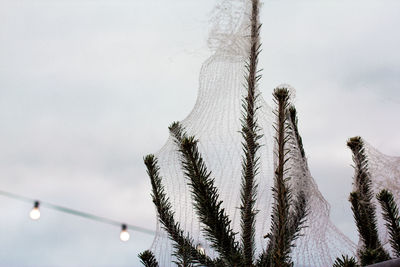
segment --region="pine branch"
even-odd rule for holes
[[[354,257],[350,257],[342,255],[342,258],[336,258],[335,263],[334,261],[333,267],[359,267],[359,266],[355,258]]]
[[[270,260],[272,266],[281,267],[292,266],[290,255],[293,240],[290,239],[290,227],[289,214],[291,199],[292,198],[291,191],[287,183],[289,178],[285,177],[286,171],[285,165],[288,161],[287,156],[289,152],[286,145],[289,140],[289,136],[287,133],[287,114],[289,103],[289,91],[285,88],[278,88],[274,90],[274,98],[277,105],[276,115],[277,115],[276,129],[277,153],[277,166],[275,172],[274,186],[272,189],[274,199],[274,203],[271,218],[271,233],[268,235],[269,239],[269,249],[264,253],[266,260]],[[270,256],[267,255],[270,251]]]
[[[298,121],[296,108],[292,105],[289,108],[289,113],[291,122],[293,126],[293,129],[296,140],[296,142],[300,151],[301,155],[304,160],[305,156],[305,153],[301,136],[300,135],[298,129]]]
[[[383,248],[380,244],[380,242],[378,239],[378,246],[372,247],[371,244],[371,240],[367,238],[371,236],[370,231],[370,218],[365,208],[365,203],[363,204],[360,199],[360,194],[357,192],[352,192],[349,199],[351,203],[352,207],[353,215],[356,222],[357,229],[358,229],[363,246],[358,250],[359,259],[362,266],[368,265],[384,261],[390,259],[389,255]],[[365,245],[369,243],[369,247]]]
[[[378,235],[376,213],[376,209],[372,201],[373,194],[372,192],[370,175],[368,169],[368,161],[364,149],[364,144],[361,137],[353,137],[348,140],[347,144],[353,153],[353,160],[355,164],[355,177],[354,175],[355,192],[351,193],[350,197],[353,213],[363,246],[359,251],[360,260],[362,265],[366,265],[375,263],[390,259],[389,255],[383,248],[379,239]]]
[[[194,207],[199,217],[200,221],[204,226],[203,230],[207,238],[211,243],[213,248],[217,251],[225,262],[230,266],[239,266],[242,261],[238,243],[235,240],[235,234],[231,227],[231,222],[224,209],[221,207],[222,201],[220,201],[218,191],[214,184],[214,180],[211,176],[211,172],[208,171],[203,159],[198,150],[197,141],[193,136],[188,137],[179,123],[175,123],[170,126],[170,130],[174,137],[179,148],[182,166],[185,175],[188,179],[193,197]]]
[[[370,232],[369,223],[370,218],[363,204],[360,199],[360,194],[357,192],[352,192],[349,199],[351,203],[352,207],[353,215],[356,222],[357,229],[358,229],[363,246],[359,249],[358,253],[360,260],[362,266],[376,263],[384,261],[390,259],[390,257],[380,244],[380,241],[378,240],[380,246],[372,247],[371,244],[371,240],[367,239],[371,235]],[[366,244],[370,245],[368,248]]]
[[[359,255],[360,259],[360,264],[363,266],[369,265],[386,261],[391,259],[389,255],[386,251],[381,248],[376,248],[378,249],[365,249],[361,251]]]
[[[300,231],[307,226],[305,226],[306,218],[309,213],[308,198],[304,191],[300,190],[297,194],[295,198],[294,204],[294,208],[290,216],[291,223],[290,224],[290,235],[292,240],[296,240],[300,235]],[[301,136],[300,136],[298,128],[298,120],[297,113],[296,109],[294,105],[290,105],[289,109],[290,129],[294,139],[296,143],[295,147],[300,151],[301,157],[300,161],[302,166],[307,166],[307,162]],[[306,179],[304,172],[301,179]]]
[[[271,240],[268,240],[268,243],[267,248],[264,252],[259,255],[259,257],[256,262],[256,266],[259,267],[271,267],[273,266],[272,257],[272,244]],[[270,233],[263,237],[266,238],[271,238],[271,237]]]
[[[146,267],[159,267],[159,265],[154,255],[150,250],[146,250],[138,255],[138,256],[140,259],[142,264]]]
[[[248,70],[247,81],[247,96],[243,101],[243,111],[242,126],[243,150],[244,154],[242,162],[241,207],[240,205],[241,215],[241,239],[243,255],[243,262],[245,266],[253,266],[255,247],[255,217],[257,212],[254,207],[256,199],[256,193],[257,185],[255,178],[257,174],[259,157],[256,154],[260,146],[258,140],[262,137],[258,133],[259,129],[256,118],[256,104],[258,95],[256,93],[257,82],[261,76],[257,74],[258,55],[260,51],[260,47],[259,34],[260,30],[259,15],[259,0],[252,0],[251,28],[251,45],[249,59],[246,69]]]
[[[193,263],[194,261],[192,258],[191,249],[186,246],[181,246],[177,248],[172,255],[176,257],[176,260],[172,261],[179,267],[194,267]]]
[[[353,160],[355,164],[354,169],[355,167],[355,172],[354,183],[358,192],[360,193],[363,199],[368,202],[371,202],[373,196],[371,188],[371,182],[370,175],[368,169],[368,160],[364,150],[364,144],[362,138],[358,136],[348,139],[347,146],[352,150],[353,154]],[[372,212],[375,214],[375,211]],[[373,216],[376,217],[376,215]]]
[[[386,223],[385,225],[389,233],[390,237],[390,243],[394,253],[398,257],[400,257],[400,222],[399,211],[397,205],[391,192],[387,190],[382,190],[377,196],[378,201],[379,201],[382,208],[382,213],[384,220],[385,218]]]
[[[172,207],[167,196],[166,196],[164,187],[162,184],[162,179],[159,174],[159,169],[157,159],[152,155],[148,155],[144,158],[144,162],[147,168],[147,172],[151,182],[152,188],[152,198],[157,210],[159,220],[163,227],[167,232],[171,240],[174,240],[174,254],[178,259],[178,261],[186,263],[186,264],[199,263],[209,266],[222,266],[203,254],[195,248],[193,240],[189,237],[185,236],[183,230],[181,230],[179,222],[176,222],[174,218],[174,212],[172,211]]]
[[[369,228],[367,224],[368,220],[368,216],[365,212],[361,212],[360,197],[358,192],[352,192],[350,195],[349,200],[351,203],[353,214],[354,219],[355,219],[358,231],[361,239],[365,247],[366,247],[365,243],[368,243],[368,238],[370,234],[369,232],[370,232]]]
[[[304,192],[300,191],[296,196],[293,205],[293,209],[289,216],[290,219],[289,224],[289,232],[288,230],[289,239],[292,240],[292,243],[301,236],[300,231],[306,227],[305,225],[306,219],[306,218],[309,212],[308,201],[306,196]]]

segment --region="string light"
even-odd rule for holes
[[[40,205],[39,201],[35,201],[34,203],[34,207],[33,208],[30,212],[29,214],[31,219],[34,220],[38,220],[40,218],[40,214],[39,205]]]
[[[129,240],[130,239],[130,235],[128,231],[127,230],[127,226],[126,224],[122,224],[122,229],[120,235],[120,237],[121,241],[125,242]]]
[[[127,232],[128,225],[131,230],[155,236],[155,231],[149,229],[134,225],[130,224],[121,224],[120,222],[107,218],[84,212],[58,205],[52,204],[47,202],[39,201],[23,196],[1,190],[0,191],[0,195],[20,201],[27,202],[31,203],[34,202],[34,206],[29,215],[32,220],[38,220],[40,217],[40,213],[39,206],[76,216],[88,219],[94,221],[110,225],[122,227],[120,234],[120,239],[125,242],[130,239],[130,235],[128,231]]]

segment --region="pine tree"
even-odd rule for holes
[[[353,257],[343,256],[342,254],[342,258],[336,258],[335,263],[334,261],[333,267],[359,267],[359,266],[355,258]]]
[[[253,266],[254,258],[255,247],[254,243],[255,231],[255,220],[256,212],[254,206],[256,199],[256,191],[257,185],[255,179],[257,174],[259,158],[257,152],[260,146],[258,142],[261,137],[257,123],[256,115],[258,95],[256,91],[258,81],[261,77],[257,70],[258,60],[261,45],[259,36],[261,24],[259,22],[259,0],[253,0],[252,4],[251,23],[251,30],[250,43],[251,41],[250,53],[246,68],[248,72],[246,80],[247,91],[247,95],[243,100],[243,114],[241,119],[242,127],[241,134],[244,141],[242,142],[243,148],[242,176],[241,199],[241,204],[240,208],[241,214],[241,239],[243,255],[243,262],[245,266]]]
[[[176,222],[174,218],[174,213],[168,198],[165,194],[164,188],[162,184],[162,180],[159,174],[159,169],[156,158],[152,155],[149,155],[145,157],[144,161],[147,168],[147,172],[151,182],[152,188],[152,198],[157,210],[158,219],[170,237],[174,242],[175,255],[179,262],[184,263],[183,267],[189,266],[193,263],[200,263],[207,266],[222,266],[218,262],[211,259],[197,250],[192,239],[181,229],[179,222]],[[141,258],[143,261],[143,253]]]
[[[364,143],[361,137],[357,136],[349,139],[347,143],[348,147],[352,150],[353,154],[354,167],[355,171],[354,181],[355,189],[350,195],[349,200],[351,203],[353,214],[359,234],[362,245],[358,252],[359,259],[361,266],[382,262],[390,259],[390,255],[382,246],[378,235],[376,213],[376,208],[372,201],[373,197],[373,193],[371,187],[371,178],[368,169],[368,159],[365,153]],[[387,224],[385,224],[390,236],[389,240],[395,256],[400,257],[400,218],[398,208],[390,191],[384,189],[376,196],[382,208],[382,215]],[[333,267],[358,266],[354,258],[350,258],[342,255],[342,258],[337,258]]]
[[[297,123],[296,111],[294,107],[289,108],[290,104],[289,100],[290,96],[287,88],[278,88],[274,90],[274,97],[277,107],[275,113],[277,120],[275,125],[276,135],[275,139],[277,147],[276,155],[278,164],[275,171],[275,175],[273,191],[274,203],[271,218],[271,229],[268,235],[269,242],[266,250],[259,260],[260,266],[269,266],[284,267],[293,265],[290,255],[294,242],[299,236],[300,231],[304,226],[305,218],[307,214],[307,200],[303,192],[301,192],[293,198],[291,189],[288,183],[291,178],[287,176],[288,168],[286,166],[289,160],[290,149],[288,143],[292,137],[289,130],[292,126],[292,131],[298,134]],[[301,142],[301,138],[297,134],[296,138],[297,143]],[[299,149],[304,152],[301,145]]]
[[[364,144],[361,137],[353,137],[348,140],[347,144],[353,153],[353,157],[355,173],[354,180],[355,191],[352,192],[349,199],[351,203],[353,214],[355,220],[362,244],[363,244],[358,253],[361,265],[367,265],[384,261],[390,259],[389,255],[383,248],[378,236],[376,213],[376,208],[372,201],[373,195],[371,187],[371,180],[368,168],[368,160],[364,150]]]
[[[289,118],[289,95],[287,89],[275,90],[274,95],[277,102],[277,139],[279,163],[276,173],[275,184],[272,191],[275,201],[275,206],[272,220],[275,225],[271,230],[269,245],[269,249],[255,259],[255,220],[257,212],[254,207],[257,195],[258,154],[260,136],[257,121],[257,83],[261,77],[257,69],[258,59],[260,51],[259,31],[261,26],[259,22],[259,0],[252,0],[250,47],[249,59],[246,65],[247,72],[246,83],[247,95],[243,98],[242,127],[243,149],[241,194],[241,223],[240,242],[236,237],[237,233],[233,232],[230,219],[223,208],[212,174],[208,169],[198,149],[198,140],[193,136],[189,136],[180,123],[173,123],[169,128],[177,146],[183,171],[191,191],[194,208],[203,227],[202,231],[214,250],[218,253],[218,258],[212,259],[196,249],[193,240],[188,233],[184,233],[179,224],[174,218],[174,213],[163,186],[156,157],[152,155],[146,156],[144,160],[152,186],[152,198],[157,210],[158,219],[173,242],[175,262],[178,266],[195,266],[199,263],[203,266],[249,267],[256,266],[291,266],[290,252],[294,242],[303,226],[307,212],[307,202],[304,194],[299,194],[293,199],[288,183],[289,177],[286,177],[289,148],[286,144],[291,136],[287,133],[291,128],[287,122]],[[157,266],[154,256],[147,251],[139,255],[145,266]],[[283,97],[286,101],[280,102],[279,97]],[[282,258],[279,253],[284,253]],[[295,127],[297,132],[297,120]]]
[[[382,208],[382,213],[384,220],[385,218],[386,223],[385,225],[388,231],[390,236],[389,240],[394,254],[398,257],[400,257],[400,220],[399,211],[395,201],[393,195],[390,191],[384,189],[376,196]]]
[[[221,206],[222,202],[219,199],[218,189],[214,186],[214,180],[207,168],[201,155],[198,150],[197,141],[193,136],[187,136],[179,123],[173,123],[169,129],[174,137],[179,149],[182,166],[185,176],[188,180],[188,183],[192,192],[194,207],[198,216],[200,221],[204,226],[203,231],[213,247],[220,255],[222,260],[231,267],[242,261],[242,256],[240,252],[239,244],[235,240],[235,234],[231,226],[231,222],[225,211]]]
[[[151,251],[147,250],[138,255],[141,260],[141,263],[146,267],[159,267],[158,263],[154,255]]]
[[[254,182],[258,167],[254,167],[253,175],[249,175],[249,161],[257,162],[256,149],[253,154],[249,152],[249,140],[258,140],[260,135],[252,133],[253,138],[245,138],[243,151],[245,155],[242,166],[243,170],[241,197],[242,238],[240,243],[235,240],[235,234],[231,227],[231,221],[222,207],[217,188],[215,187],[211,172],[207,168],[197,146],[198,142],[193,136],[188,136],[182,126],[175,121],[169,128],[179,150],[182,167],[193,197],[195,209],[203,226],[203,232],[213,248],[219,253],[219,258],[211,259],[196,249],[193,240],[180,227],[179,223],[175,221],[173,212],[168,198],[165,194],[156,159],[153,155],[146,156],[144,161],[152,184],[152,197],[157,209],[159,220],[171,239],[174,243],[174,256],[178,259],[174,262],[179,266],[194,266],[198,264],[206,266],[239,266],[243,267],[256,266],[273,266],[280,267],[293,265],[290,255],[294,242],[299,236],[299,232],[303,228],[307,212],[307,201],[305,195],[301,192],[294,198],[288,183],[290,179],[287,175],[288,156],[290,151],[287,145],[291,137],[289,129],[297,130],[297,121],[295,126],[289,124],[290,116],[290,111],[295,112],[295,108],[289,109],[289,94],[286,88],[274,90],[274,96],[277,102],[276,114],[277,118],[276,128],[277,132],[276,138],[278,163],[275,173],[275,182],[272,192],[275,200],[273,209],[271,233],[268,235],[269,241],[267,250],[259,256],[256,262],[252,252],[252,260],[246,259],[244,231],[243,225],[247,222],[254,234],[254,218],[249,221],[244,220],[247,213],[243,212],[247,198],[255,202],[257,184],[253,184],[253,190],[246,192],[246,186],[250,183],[246,179],[246,173]],[[153,266],[155,259],[145,252],[138,256],[146,266]],[[243,136],[246,137],[245,131],[252,132],[243,119]],[[253,237],[248,247],[255,248],[254,238]],[[251,215],[255,216],[257,212],[253,211]],[[255,146],[260,146],[255,141]]]

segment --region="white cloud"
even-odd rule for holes
[[[172,121],[183,119],[195,104],[200,66],[209,53],[206,48],[207,20],[213,1],[134,1],[4,1],[0,2],[0,106],[1,188],[60,204],[152,228],[155,222],[154,210],[150,198],[150,187],[142,162],[142,155],[156,152],[167,139],[167,127]],[[270,100],[273,87],[283,82],[292,84],[297,90],[297,107],[299,111],[300,127],[312,171],[322,192],[332,205],[333,218],[342,230],[354,237],[355,229],[347,201],[352,175],[350,154],[344,143],[351,135],[361,135],[384,152],[394,155],[400,154],[399,125],[397,116],[399,112],[400,40],[398,30],[400,5],[392,1],[373,1],[295,1],[266,1],[263,10],[263,80],[261,89],[266,100]],[[0,247],[0,263],[10,266],[33,262],[53,265],[62,262],[67,265],[112,263],[138,265],[136,254],[150,246],[151,238],[139,236],[124,248],[109,230],[118,230],[51,212],[52,221],[38,223],[36,228],[24,221],[28,205],[5,201],[1,206],[7,220],[1,220],[0,229],[13,229],[0,234],[5,241]],[[59,246],[55,246],[52,236],[56,233]],[[22,251],[26,253],[26,258],[17,257]]]

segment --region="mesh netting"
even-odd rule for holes
[[[392,192],[396,203],[400,208],[400,157],[395,157],[386,155],[380,152],[369,144],[364,141],[364,146],[365,150],[368,160],[369,171],[371,175],[372,182],[372,186],[374,195],[378,194],[382,189],[386,189]],[[381,206],[375,197],[373,200],[377,208],[377,212],[378,226],[379,236],[384,247],[393,256],[391,247],[389,241],[389,235],[383,219]]]
[[[344,255],[354,255],[355,245],[343,234],[335,226],[329,219],[330,207],[320,192],[309,170],[306,158],[302,156],[301,152],[297,144],[295,134],[292,133],[291,151],[289,165],[289,172],[288,176],[291,177],[290,183],[294,194],[298,191],[302,190],[308,198],[310,211],[306,223],[307,227],[302,232],[303,236],[296,241],[296,246],[293,250],[292,256],[296,266],[331,266],[335,258]]]
[[[245,62],[248,57],[249,37],[249,0],[224,0],[219,3],[215,9],[209,43],[211,49],[214,53],[203,65],[200,73],[198,98],[194,108],[187,118],[181,122],[190,136],[194,134],[199,141],[199,149],[209,170],[211,170],[223,204],[232,221],[234,232],[240,232],[240,199],[242,140],[241,133],[241,101],[246,91],[244,86]],[[292,255],[296,266],[321,267],[331,266],[334,259],[343,254],[354,255],[355,245],[336,228],[329,219],[329,205],[323,197],[309,171],[306,160],[302,157],[296,144],[292,142],[291,176],[296,178],[291,180],[293,190],[304,190],[309,197],[311,210],[307,222],[308,227],[303,230],[304,236],[298,239]],[[159,160],[160,171],[167,194],[176,213],[175,218],[180,222],[183,229],[190,233],[194,240],[203,246],[208,256],[215,257],[215,253],[209,246],[201,232],[199,221],[194,211],[190,191],[182,171],[176,145],[171,137],[157,155]],[[258,121],[263,137],[259,142],[263,145],[259,151],[260,161],[260,170],[257,178],[258,188],[256,208],[259,212],[256,219],[256,233],[257,253],[261,253],[268,242],[262,237],[270,231],[271,206],[273,202],[271,190],[274,179],[274,160],[273,156],[275,131],[272,126],[275,119],[270,106],[260,97],[257,104],[261,108],[257,111]],[[152,249],[162,266],[173,266],[172,249],[171,242],[164,231],[158,226]]]

